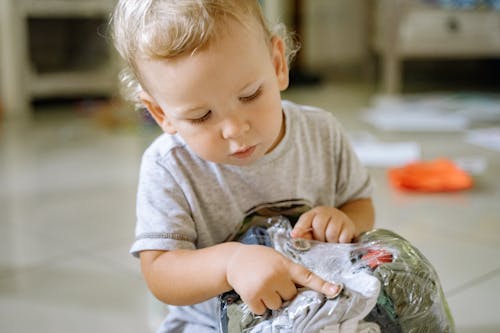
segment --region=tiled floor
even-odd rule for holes
[[[0,333],[49,332],[148,332],[152,319],[151,302],[139,272],[138,262],[126,253],[133,236],[135,191],[140,154],[157,132],[149,126],[129,127],[111,130],[98,124],[95,119],[69,109],[64,112],[38,112],[33,121],[3,121],[0,128]],[[424,158],[483,156],[488,163],[487,171],[475,177],[476,185],[471,191],[452,194],[419,195],[402,193],[388,187],[385,169],[369,168],[378,184],[375,198],[378,226],[391,229],[401,234],[417,246],[437,269],[457,326],[458,333],[487,333],[500,332],[498,301],[500,294],[500,154],[463,143],[462,133],[425,135],[420,133],[402,134],[380,132],[359,120],[359,110],[367,106],[373,94],[372,88],[355,84],[339,84],[291,90],[286,96],[295,101],[325,107],[335,112],[349,131],[368,131],[384,141],[415,140],[422,144]]]

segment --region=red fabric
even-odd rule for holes
[[[390,182],[394,187],[401,189],[410,191],[431,192],[438,192],[464,190],[472,187],[473,183],[472,178],[464,171],[459,168],[450,160],[443,158],[430,161],[420,161],[411,163],[399,168],[390,168],[388,174]]]
[[[382,249],[378,250],[369,249],[367,253],[362,256],[361,259],[366,262],[367,265],[373,270],[377,268],[380,265],[384,263],[391,263],[393,260],[393,256],[391,252]]]

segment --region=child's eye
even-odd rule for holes
[[[239,98],[240,101],[246,103],[244,102],[249,102],[254,100],[259,97],[262,93],[262,87],[259,87],[255,92],[248,96],[244,96]]]
[[[198,118],[193,119],[189,119],[190,122],[194,124],[199,124],[209,119],[211,115],[211,110],[210,110],[202,116]]]

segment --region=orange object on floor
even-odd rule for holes
[[[431,161],[420,161],[410,163],[402,167],[389,169],[388,175],[391,184],[395,187],[403,190],[425,192],[442,192],[463,190],[473,187],[473,181],[471,176],[461,169],[456,166],[454,162],[446,158],[442,158]]]

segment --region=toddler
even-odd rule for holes
[[[234,289],[253,313],[262,314],[268,309],[276,309],[296,295],[299,285],[330,295],[337,294],[340,287],[331,281],[324,280],[270,248],[258,245],[244,245],[233,240],[250,227],[273,215],[286,215],[294,224],[292,236],[328,242],[351,242],[361,233],[372,228],[374,224],[370,177],[356,157],[341,126],[330,112],[281,100],[281,93],[289,84],[289,63],[296,49],[281,24],[271,29],[265,22],[258,0],[119,0],[111,20],[115,45],[128,67],[121,75],[130,96],[146,108],[164,133],[153,142],[143,155],[138,188],[136,238],[130,252],[140,258],[142,271],[149,288],[158,299],[170,305],[168,315],[159,332],[216,332],[218,328],[216,295]]]

